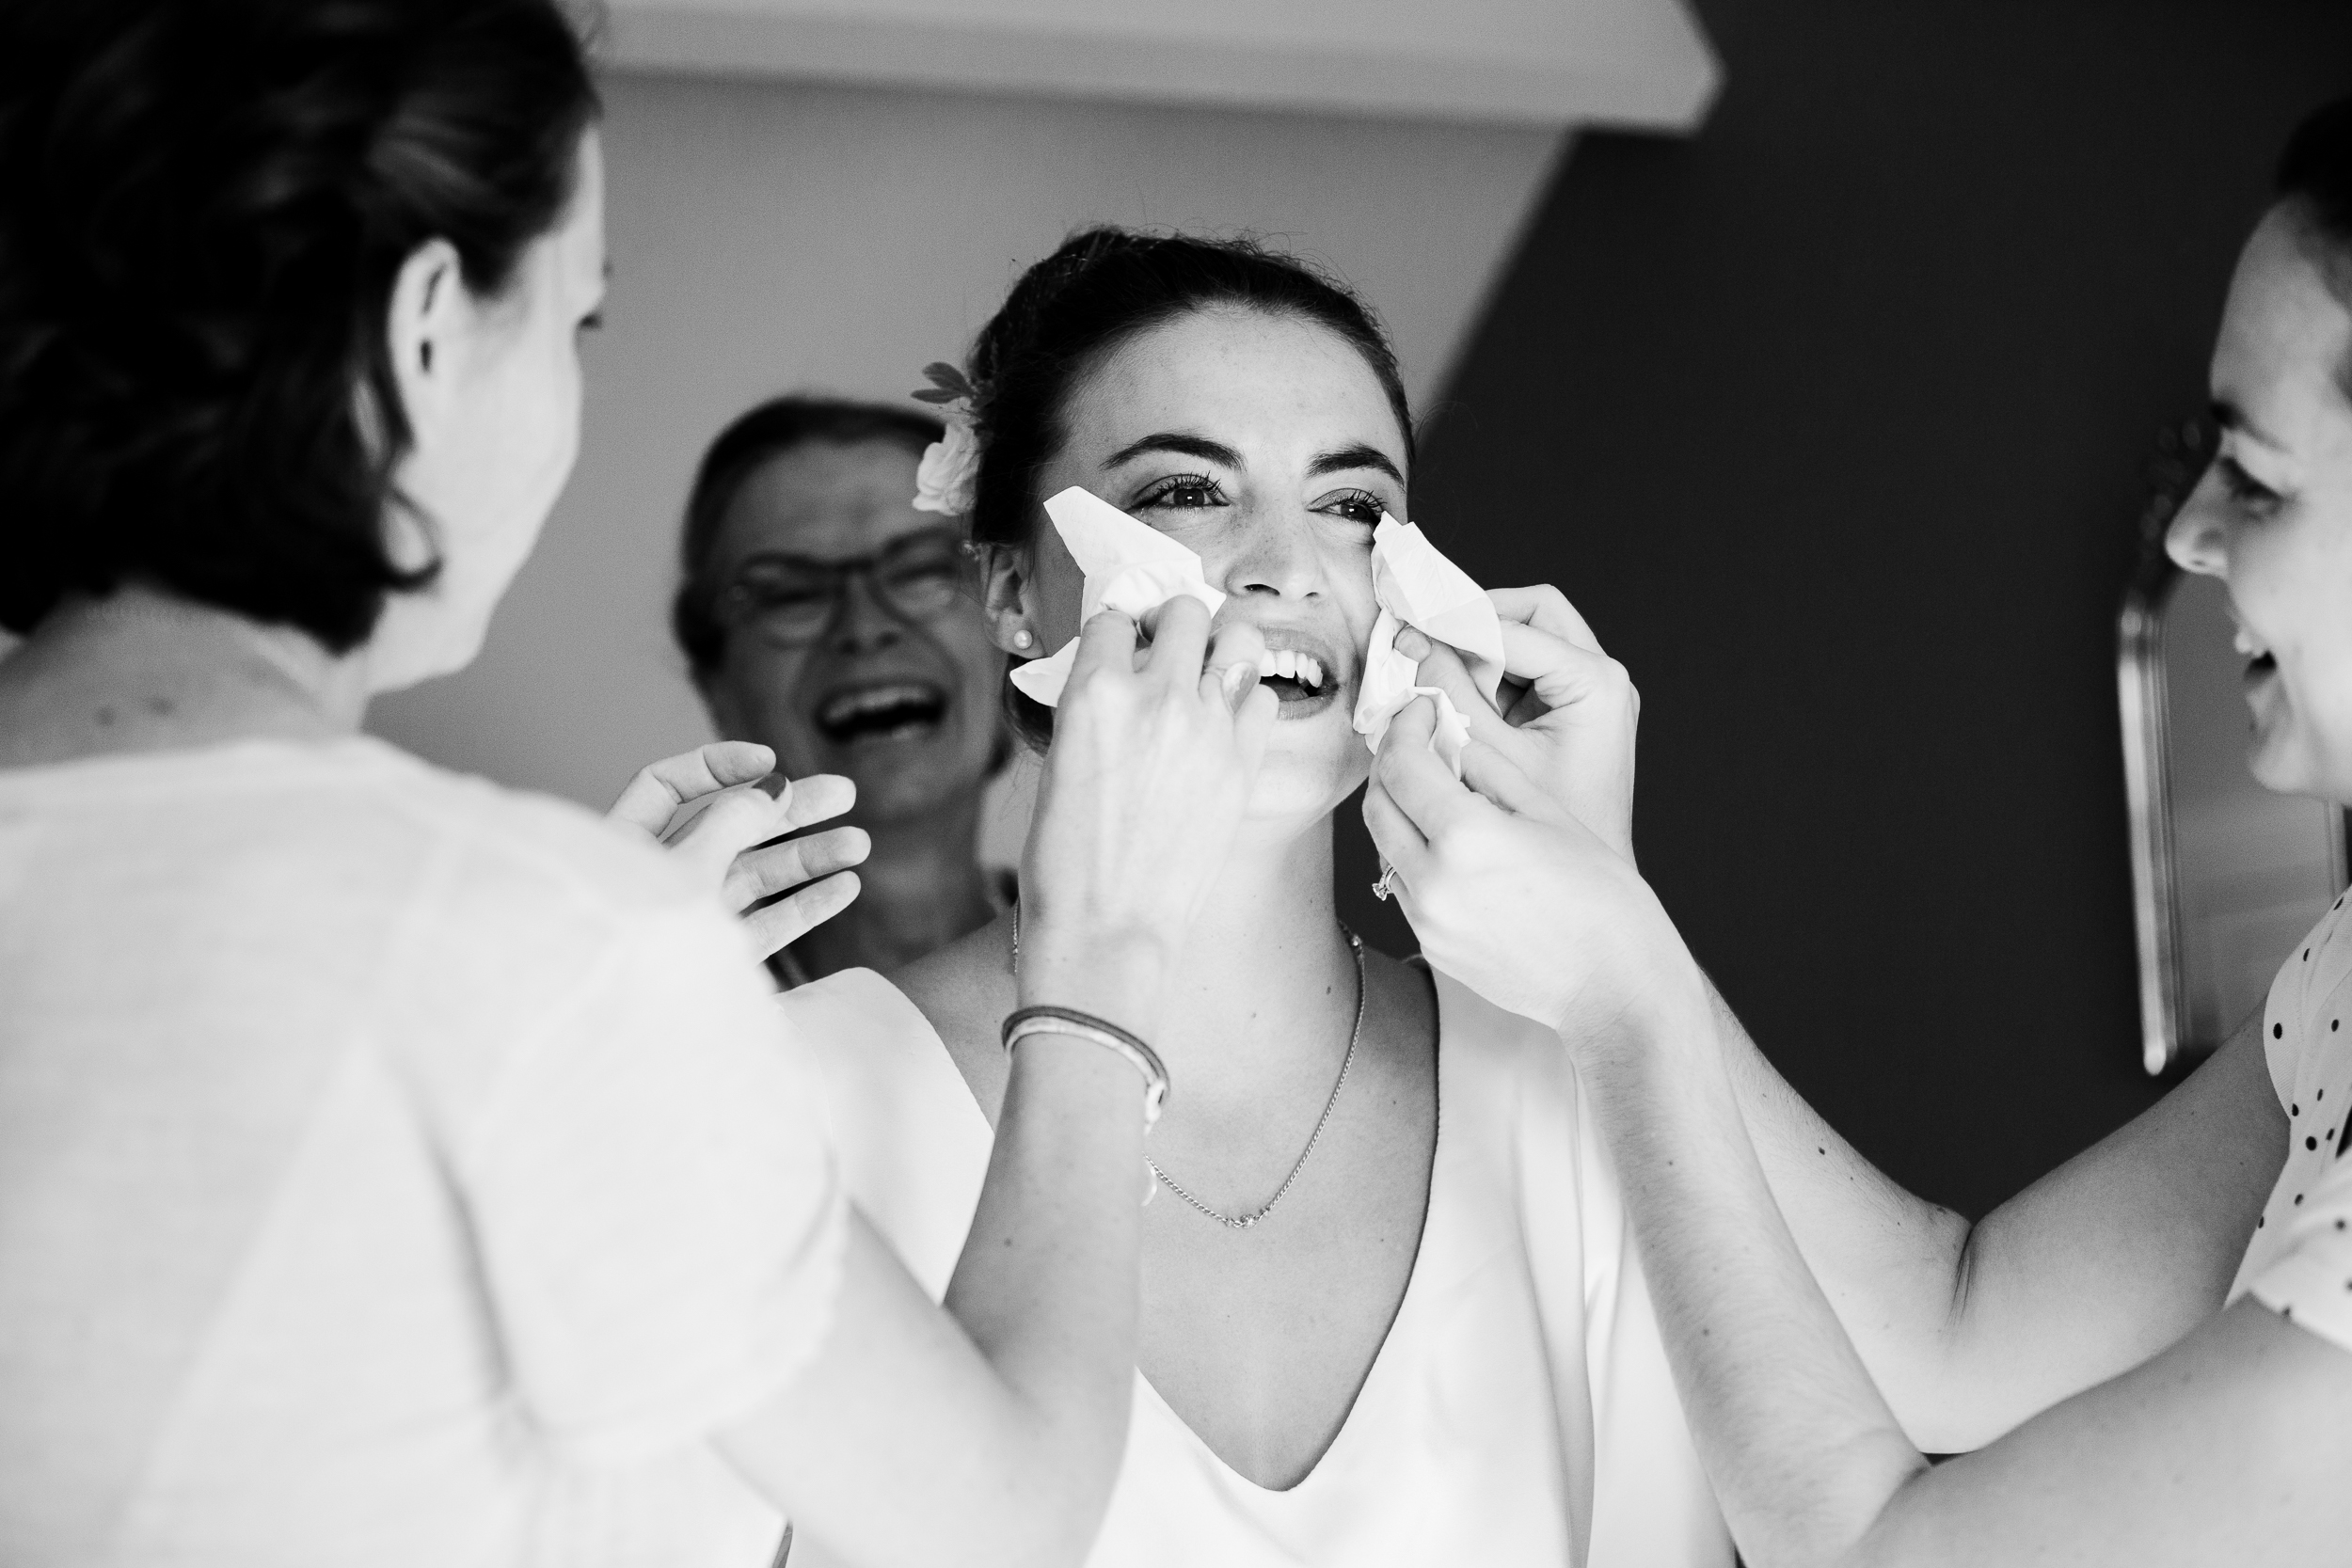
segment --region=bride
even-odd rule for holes
[[[1331,813],[1366,779],[1371,757],[1350,717],[1375,612],[1369,548],[1381,514],[1406,518],[1413,436],[1394,356],[1365,305],[1305,266],[1250,245],[1099,230],[1078,234],[1026,274],[975,343],[968,366],[977,457],[970,504],[992,635],[1017,660],[1052,653],[1077,631],[1082,578],[1039,503],[1077,484],[1198,553],[1208,581],[1275,652],[1279,715],[1243,832],[1174,973],[1163,1054],[1180,1085],[1149,1145],[1156,1198],[1144,1212],[1139,1372],[1128,1451],[1092,1564],[1579,1564],[1729,1562],[1731,1550],[1686,1433],[1608,1166],[1558,1038],[1428,970],[1364,949],[1334,914]],[[972,1215],[1007,1075],[995,1026],[1015,1002],[1022,921],[1019,910],[887,980],[852,970],[783,998],[803,1037],[821,1042],[834,1127],[850,1190],[927,1286],[944,1290]],[[1051,713],[1009,690],[1016,729],[1042,748]],[[803,1535],[794,1568],[824,1558],[824,1544]]]

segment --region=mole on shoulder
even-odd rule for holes
[[[116,710],[110,705],[103,705],[95,712],[96,722],[102,727],[112,727],[117,721]]]
[[[144,705],[149,714],[159,717],[167,717],[176,713],[176,703],[168,697],[155,696],[147,699]]]

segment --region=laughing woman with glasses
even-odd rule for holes
[[[986,786],[1009,752],[994,701],[1006,660],[989,640],[961,526],[913,507],[918,459],[942,427],[914,410],[789,396],[749,410],[717,437],[700,465],[687,510],[673,626],[713,721],[725,736],[768,745],[787,775],[844,774],[857,784],[857,804],[847,819],[870,837],[870,852],[857,873],[837,874],[829,894],[847,909],[770,959],[787,987],[853,967],[893,971],[986,924],[1010,898],[1009,876],[985,870],[978,855]]]

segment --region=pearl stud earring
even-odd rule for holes
[[[1032,633],[1027,628],[1019,628],[1012,633],[1014,647],[1025,650],[1030,647],[1035,641]]]

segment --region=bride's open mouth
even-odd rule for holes
[[[1327,649],[1301,645],[1303,640],[1293,634],[1275,633],[1268,640],[1274,644],[1260,661],[1261,683],[1276,693],[1279,704],[1279,718],[1285,721],[1313,716],[1336,704],[1344,683],[1337,657]]]

